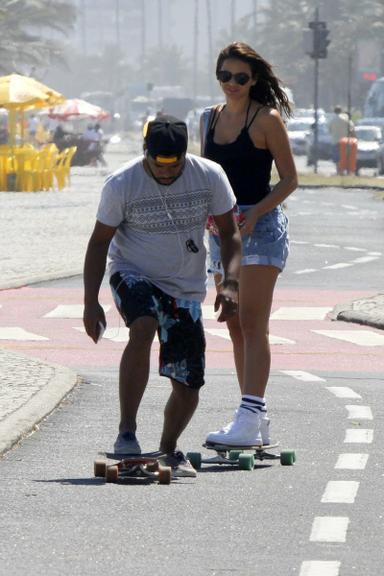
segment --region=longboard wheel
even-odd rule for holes
[[[185,455],[190,462],[192,466],[195,470],[199,470],[201,468],[202,458],[202,457],[200,452],[189,452]]]
[[[296,458],[295,451],[289,450],[285,450],[280,453],[280,461],[281,465],[288,466],[289,466],[293,465],[296,460]]]
[[[172,468],[168,466],[159,466],[158,469],[158,476],[159,484],[164,484],[168,485],[171,483],[172,475]]]
[[[239,456],[243,453],[242,452],[241,450],[230,450],[228,455],[229,459],[229,460],[233,461],[237,461],[239,460]]]
[[[105,478],[106,474],[107,465],[105,461],[103,460],[96,460],[94,463],[94,476],[96,477],[100,477]]]
[[[119,471],[118,466],[112,465],[114,466],[109,466],[106,468],[105,479],[106,477],[106,482],[111,483],[116,483],[118,480]]]
[[[239,461],[239,468],[242,470],[252,470],[254,467],[255,462],[253,454],[247,454],[243,453],[239,455],[238,463]]]

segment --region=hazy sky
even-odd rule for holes
[[[120,45],[126,52],[128,61],[140,57],[142,50],[142,33],[141,18],[139,9],[133,14],[124,10],[124,0],[119,1],[120,10],[119,27],[116,26],[116,4],[110,0],[73,0],[79,9],[79,16],[77,26],[76,40],[79,48],[88,53],[102,52],[105,45],[115,43],[118,34],[120,38]],[[175,44],[181,48],[187,58],[192,58],[193,52],[194,18],[195,0],[145,0],[146,27],[145,32],[145,45],[147,49],[159,46],[160,36],[162,30],[163,45],[171,45]],[[251,12],[255,5],[261,6],[267,0],[211,0],[213,48],[222,30],[230,31],[232,10],[233,7],[236,20]],[[199,59],[203,59],[207,55],[208,43],[207,18],[207,0],[199,0]],[[159,14],[162,14],[162,27],[159,26]]]

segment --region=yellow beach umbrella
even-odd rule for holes
[[[9,110],[9,128],[10,140],[13,145],[14,142],[17,122],[16,115],[18,111],[24,111],[30,109],[48,107],[61,103],[66,99],[63,95],[33,78],[16,74],[12,74],[6,76],[0,77],[0,106]]]

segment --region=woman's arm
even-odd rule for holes
[[[257,203],[253,209],[248,211],[247,223],[242,229],[242,234],[246,233],[250,233],[249,225],[253,228],[258,218],[272,210],[281,203],[296,189],[298,182],[296,169],[288,137],[287,131],[278,111],[270,108],[266,108],[260,111],[260,116],[251,128],[250,135],[252,140],[256,146],[268,149],[271,153],[273,157],[279,177],[278,183],[274,185],[271,191],[264,199]]]

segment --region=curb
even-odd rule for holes
[[[336,305],[330,314],[330,319],[340,321],[351,322],[372,327],[379,329],[384,330],[384,293],[379,293],[370,297],[356,300]]]
[[[57,280],[64,279],[81,275],[83,273],[82,269],[72,269],[72,270],[42,274],[34,276],[29,275],[27,276],[20,276],[12,280],[5,282],[0,282],[0,290],[4,290],[13,289],[19,288],[38,283]]]
[[[57,365],[44,363],[36,360],[39,364],[50,367],[54,370],[54,374],[52,378],[48,379],[47,383],[21,406],[0,422],[0,456],[9,450],[16,444],[31,433],[36,430],[38,423],[48,416],[75,386],[78,382],[79,378],[77,374],[67,368]],[[32,359],[18,355],[12,354],[13,359],[16,355],[21,361],[26,360],[30,361]]]

